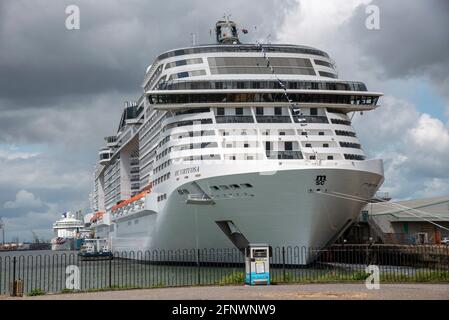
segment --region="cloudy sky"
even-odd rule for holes
[[[354,116],[354,123],[365,150],[370,157],[380,157],[385,160],[386,180],[383,189],[397,199],[429,197],[449,194],[449,39],[449,2],[445,0],[280,0],[248,1],[234,0],[220,1],[98,0],[94,1],[0,0],[0,215],[5,223],[7,240],[17,236],[22,240],[31,240],[31,229],[47,240],[51,235],[51,225],[61,212],[80,208],[88,212],[88,195],[92,182],[92,171],[104,136],[115,133],[124,101],[138,99],[145,69],[158,53],[177,47],[189,46],[192,33],[196,33],[199,44],[212,42],[209,32],[215,21],[227,13],[250,33],[241,38],[245,42],[269,39],[274,42],[311,45],[327,51],[337,63],[341,79],[364,81],[370,90],[386,93],[378,110]],[[81,18],[79,30],[67,30],[65,8],[71,4],[79,5]],[[377,5],[380,15],[380,30],[366,29],[367,10],[368,5]]]

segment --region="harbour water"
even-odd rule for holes
[[[8,294],[10,283],[15,279],[20,279],[24,281],[24,292],[29,292],[36,288],[48,292],[61,292],[66,289],[95,290],[109,288],[136,288],[161,287],[212,284],[220,284],[232,279],[232,274],[243,272],[242,266],[229,266],[223,265],[216,267],[200,266],[196,264],[181,265],[168,262],[162,266],[151,263],[151,256],[143,254],[134,256],[138,259],[126,259],[124,255],[116,254],[113,260],[102,260],[84,261],[78,256],[76,251],[47,251],[23,252],[18,251],[14,252],[0,252],[0,294]],[[73,271],[75,265],[79,276],[79,287],[70,282],[70,276]]]
[[[84,291],[117,288],[139,288],[207,285],[244,284],[244,256],[239,250],[226,251],[186,250],[166,251],[157,251],[122,254],[115,253],[113,260],[99,260],[87,261],[80,258],[77,251],[17,251],[0,252],[0,294],[9,294],[12,280],[23,280],[24,292],[29,294],[34,288],[49,293],[63,292],[68,289],[75,289]],[[448,248],[441,248],[410,246],[401,249],[383,250],[381,246],[369,249],[357,246],[345,248],[335,247],[320,251],[314,262],[306,266],[301,263],[300,247],[273,248],[270,270],[271,282],[317,282],[340,281],[363,281],[367,276],[366,266],[370,265],[378,265],[381,277],[384,281],[393,282],[416,281],[449,281]],[[277,265],[272,262],[281,260],[285,262]],[[178,261],[191,261],[182,264]],[[230,259],[237,263],[229,263]]]

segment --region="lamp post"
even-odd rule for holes
[[[0,228],[2,231],[2,244],[4,247],[5,240],[4,225],[4,223],[1,217],[0,218]]]

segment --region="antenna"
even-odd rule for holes
[[[195,33],[191,33],[192,39],[192,46],[195,46],[196,44],[196,34]]]

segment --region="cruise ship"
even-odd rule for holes
[[[116,134],[105,138],[105,146],[99,150],[99,160],[95,169],[91,200],[93,212],[101,212],[101,235],[110,239],[113,251],[169,250],[201,248],[245,248],[248,243],[266,243],[273,247],[286,246],[322,248],[334,242],[359,214],[365,199],[370,199],[384,182],[382,159],[367,159],[351,122],[352,114],[376,109],[381,93],[369,91],[364,83],[339,78],[335,63],[326,52],[311,47],[298,45],[259,43],[247,44],[240,41],[240,34],[248,32],[226,18],[217,22],[215,28],[216,43],[170,50],[159,55],[146,70],[142,85],[143,93],[133,102],[126,102]]]
[[[53,225],[54,237],[51,241],[51,248],[53,251],[70,250],[75,250],[79,248],[83,239],[84,238],[89,236],[90,230],[86,229],[83,220],[83,216],[81,215],[81,211],[73,212],[68,211],[61,214],[61,219],[57,220]]]

